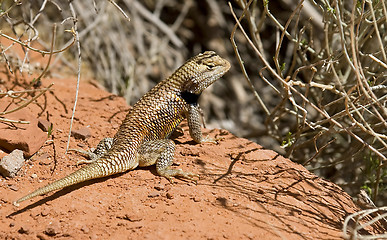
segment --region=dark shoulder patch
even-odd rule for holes
[[[197,104],[198,100],[198,99],[200,96],[200,94],[196,94],[186,91],[181,93],[181,97],[189,104]]]

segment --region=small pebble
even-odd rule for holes
[[[140,215],[136,214],[126,214],[121,218],[127,220],[131,222],[135,222],[142,221],[142,217]]]
[[[48,121],[44,119],[40,119],[39,117],[38,122],[38,127],[44,131],[44,132],[48,132],[49,129],[52,129],[52,123],[51,123]]]
[[[15,185],[9,185],[9,188],[14,191],[18,191],[20,189]]]
[[[150,204],[149,207],[153,209],[157,208],[156,207],[156,205],[154,204]]]
[[[45,217],[46,216],[49,214],[49,210],[45,209],[44,208],[41,212],[41,216]]]
[[[91,133],[90,129],[86,127],[82,127],[84,128],[76,129],[71,131],[71,136],[72,136],[76,139],[80,139],[85,140],[86,138],[90,138],[92,134]]]
[[[154,188],[159,191],[164,190],[165,186],[166,185],[160,185],[162,184],[155,186]]]
[[[27,235],[31,233],[30,229],[28,228],[30,227],[25,226],[21,226],[19,230],[17,231],[22,234],[27,234]]]
[[[148,196],[150,198],[152,198],[160,196],[159,192],[154,191],[154,192],[149,193]]]
[[[86,234],[87,234],[91,231],[90,230],[87,226],[83,226],[81,229],[81,231],[85,233]]]
[[[37,234],[36,237],[41,240],[46,240],[47,238],[47,237],[41,234]]]
[[[54,236],[58,234],[60,229],[59,223],[55,222],[51,222],[51,223],[47,225],[45,230],[44,233],[49,236]]]
[[[20,149],[15,149],[9,154],[3,157],[0,161],[0,174],[4,176],[5,177],[9,177],[13,178],[23,165],[25,161],[23,154],[23,151],[19,150]]]
[[[166,195],[167,199],[174,199],[174,196],[170,193],[168,192]]]

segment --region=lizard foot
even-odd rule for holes
[[[80,160],[76,163],[77,165],[84,164],[88,164],[93,162],[97,159],[98,159],[99,156],[92,151],[90,150],[86,151],[81,149],[69,149],[69,150],[77,152],[82,154],[89,158],[91,160]]]
[[[205,143],[209,142],[211,143],[218,144],[220,140],[221,141],[224,140],[224,137],[219,137],[211,138],[208,134],[206,137],[202,139],[200,143]]]
[[[185,172],[181,169],[165,169],[161,171],[159,171],[159,173],[160,175],[166,178],[172,183],[174,182],[173,179],[173,177],[179,177],[183,178],[188,179],[197,183],[197,180],[194,178],[198,178],[199,180],[199,176],[200,175],[189,172]]]

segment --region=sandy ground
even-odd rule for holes
[[[78,168],[77,161],[85,158],[73,152],[65,155],[65,150],[76,85],[75,78],[59,79],[50,79],[43,80],[43,86],[47,86],[51,82],[55,83],[53,90],[38,100],[40,105],[31,105],[27,108],[33,115],[49,120],[54,126],[53,136],[44,145],[24,166],[15,178],[11,179],[0,178],[0,239],[184,239],[340,239],[343,220],[349,214],[359,210],[348,195],[337,185],[319,178],[300,165],[296,164],[272,151],[264,149],[258,144],[237,137],[224,130],[202,130],[212,137],[224,137],[218,144],[195,144],[188,134],[187,124],[183,122],[183,134],[174,139],[177,146],[175,157],[176,167],[199,174],[201,179],[196,183],[177,179],[173,185],[164,178],[157,176],[154,167],[140,168],[129,172],[84,183],[24,202],[17,208],[11,202],[35,189],[72,172]],[[86,150],[94,146],[104,137],[113,136],[129,108],[122,98],[112,95],[98,88],[95,83],[83,81],[81,85],[78,105],[73,129],[88,127],[92,133],[92,137],[85,140],[77,140],[71,137],[70,148],[82,148]]]

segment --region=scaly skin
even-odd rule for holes
[[[155,164],[158,174],[172,181],[172,177],[178,176],[192,180],[197,175],[177,169],[171,169],[175,147],[174,142],[168,138],[183,119],[187,117],[191,137],[198,143],[209,141],[214,141],[201,136],[199,108],[197,102],[201,92],[226,73],[230,67],[230,63],[212,51],[207,51],[190,59],[178,69],[169,77],[158,84],[142,97],[130,110],[113,139],[113,144],[98,144],[108,146],[108,148],[95,154],[92,162],[67,176],[38,189],[14,202],[17,207],[22,201],[92,179],[104,177],[134,169],[138,166],[149,166]]]

